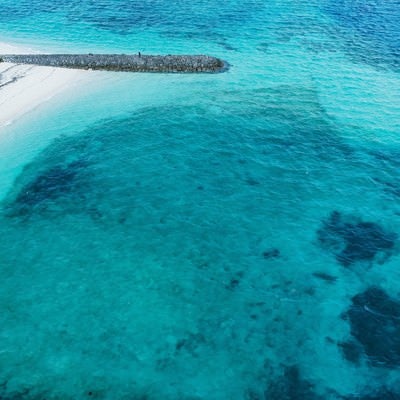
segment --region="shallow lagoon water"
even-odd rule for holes
[[[379,1],[358,1],[363,19],[340,18],[351,12],[340,2],[224,2],[101,2],[16,2],[0,1],[1,36],[55,51],[89,50],[207,53],[225,58],[232,66],[226,74],[204,75],[99,74],[98,85],[86,93],[68,96],[6,128],[0,151],[1,208],[0,225],[1,304],[0,367],[1,396],[7,399],[387,399],[399,398],[398,342],[392,339],[398,331],[400,210],[399,205],[399,100],[398,54],[390,50],[398,36],[396,14]],[[366,32],[359,24],[378,24],[380,33]],[[381,323],[378,328],[371,317],[375,315]]]

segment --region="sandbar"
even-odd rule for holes
[[[36,66],[8,63],[0,63],[0,128],[11,124],[23,116],[42,106],[49,101],[71,87],[82,87],[82,83],[90,76],[91,71],[75,70],[70,69],[40,66]],[[33,54],[38,52],[28,48],[17,47],[8,43],[0,42],[0,54]]]

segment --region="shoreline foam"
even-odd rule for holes
[[[61,68],[25,65],[9,63],[0,63],[0,128],[9,125],[25,115],[33,111],[50,100],[55,96],[72,87],[82,83],[83,80],[88,77],[89,71],[74,70]],[[28,49],[14,46],[0,41],[0,55],[12,52],[16,54],[27,53],[36,53],[32,49]]]

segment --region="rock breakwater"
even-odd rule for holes
[[[4,55],[0,56],[0,62],[7,62],[19,64],[28,64],[44,66],[83,69],[136,72],[180,73],[212,73],[221,72],[226,69],[226,63],[220,59],[214,57],[203,55],[145,55],[107,54],[31,54],[27,55]]]

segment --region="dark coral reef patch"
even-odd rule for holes
[[[393,391],[387,388],[383,387],[378,390],[375,391],[370,393],[352,396],[346,397],[345,396],[344,400],[400,400],[400,393],[396,392]]]
[[[400,301],[392,298],[384,291],[380,288],[376,287],[371,287],[361,293],[353,297],[352,304],[346,314],[346,316],[350,322],[351,334],[355,341],[350,341],[346,344],[345,349],[347,353],[354,347],[356,353],[363,352],[372,366],[379,367],[395,368],[400,366]],[[352,360],[350,356],[345,358],[357,362],[357,356]],[[362,349],[358,349],[361,344]]]
[[[271,381],[263,393],[258,393],[254,390],[249,391],[247,395],[247,399],[256,400],[322,400],[322,397],[315,392],[313,384],[302,377],[299,367],[296,365],[291,366],[286,366],[282,375]]]
[[[281,254],[279,249],[275,248],[271,248],[266,250],[263,252],[263,258],[268,260],[273,259],[279,258]]]
[[[71,195],[77,188],[80,184],[80,178],[81,172],[86,168],[87,163],[80,161],[76,161],[68,163],[53,165],[43,170],[22,186],[13,200],[13,201],[6,205],[7,216],[28,216],[34,211],[42,211],[50,207],[52,203],[63,197]]]
[[[324,272],[320,272],[318,271],[311,274],[315,277],[329,283],[334,283],[336,282],[338,278],[334,276]]]
[[[322,226],[317,232],[318,241],[321,247],[333,253],[340,264],[345,267],[350,267],[358,262],[367,262],[371,263],[375,261],[382,263],[390,257],[394,249],[397,238],[397,234],[393,232],[385,230],[382,226],[374,222],[366,222],[356,217],[343,215],[337,211],[333,211],[327,220],[323,222]]]

